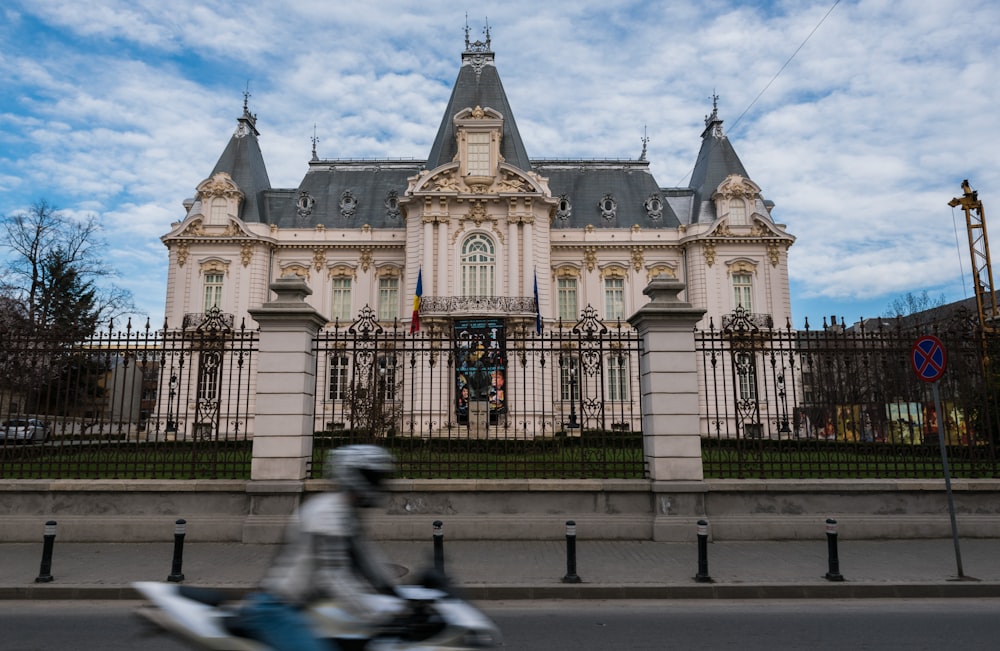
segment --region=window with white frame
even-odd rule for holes
[[[729,225],[747,225],[747,217],[746,204],[743,199],[730,199],[729,204]]]
[[[559,378],[560,382],[560,399],[565,402],[572,401],[578,401],[580,397],[580,385],[581,379],[579,375],[579,360],[577,356],[569,354],[564,354],[560,356]]]
[[[578,295],[577,278],[567,277],[557,279],[558,318],[565,322],[572,323],[578,319],[579,312],[578,303]]]
[[[204,279],[204,313],[210,312],[213,307],[217,308],[221,308],[224,274],[220,272],[210,272],[205,274]]]
[[[461,267],[462,295],[469,297],[493,297],[495,290],[495,272],[496,258],[494,242],[483,233],[476,233],[466,238],[462,246],[461,255]]]
[[[332,401],[339,400],[344,400],[348,398],[349,376],[349,357],[345,354],[335,354],[330,356],[328,399]]]
[[[399,317],[399,279],[396,277],[383,277],[379,279],[379,320],[384,321],[392,321]]]
[[[741,307],[747,312],[753,312],[753,282],[752,273],[747,271],[739,271],[732,274],[732,284],[734,296],[734,308]]]
[[[754,357],[749,353],[741,352],[735,355],[734,359],[739,385],[739,396],[740,400],[756,400],[757,393]]]
[[[625,317],[624,287],[624,278],[620,277],[606,277],[604,281],[605,311],[605,319],[611,320],[616,319],[620,319]]]
[[[491,134],[488,132],[469,132],[466,137],[467,149],[467,157],[466,164],[468,176],[480,176],[484,177],[493,175],[490,164],[490,148]]]
[[[351,278],[347,277],[335,277],[331,279],[332,287],[332,293],[331,314],[332,318],[342,321],[351,321]]]
[[[391,402],[396,400],[396,391],[397,379],[396,381],[397,362],[396,357],[392,355],[380,356],[378,363],[378,388],[380,400]]]
[[[629,383],[628,360],[625,354],[619,353],[612,353],[606,360],[606,365],[607,399],[611,401],[627,401],[629,398]]]
[[[228,200],[223,197],[216,197],[211,199],[209,207],[208,223],[214,225],[225,225],[228,206]]]

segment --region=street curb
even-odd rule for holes
[[[677,585],[627,584],[507,585],[457,585],[454,590],[461,596],[473,601],[540,600],[664,600],[845,599],[1000,598],[1000,583],[986,583],[971,581],[951,581],[943,583],[854,583],[846,581],[837,583],[781,584],[705,584]],[[40,601],[45,600],[141,600],[140,596],[130,585],[46,585],[0,586],[0,600]],[[230,586],[205,586],[224,592],[237,599],[253,588]]]

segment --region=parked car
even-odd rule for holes
[[[40,420],[33,418],[18,418],[14,419],[9,419],[0,424],[0,441],[4,440],[14,442],[43,442],[48,438],[49,428],[47,424]]]

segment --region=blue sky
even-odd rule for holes
[[[946,205],[968,178],[985,203],[987,221],[1000,210],[1000,84],[1000,42],[992,33],[1000,21],[1000,5],[990,0],[893,0],[736,2],[506,0],[468,7],[473,39],[488,17],[496,61],[529,155],[535,158],[635,158],[645,129],[653,173],[662,186],[686,186],[715,92],[724,126],[751,177],[776,206],[772,216],[798,238],[789,252],[794,326],[819,324],[825,316],[878,316],[899,295],[926,290],[951,302],[971,295],[970,259],[962,212]],[[320,158],[426,157],[457,74],[467,7],[446,1],[312,0],[281,2],[12,0],[0,10],[0,212],[8,215],[44,198],[72,216],[96,215],[103,226],[110,262],[122,273],[117,282],[133,292],[140,312],[162,322],[167,254],[159,239],[184,213],[182,202],[210,172],[236,125],[248,84],[272,187],[296,187],[305,172],[315,130]]]

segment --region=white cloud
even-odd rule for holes
[[[961,298],[968,253],[955,245],[955,226],[946,203],[968,177],[987,203],[1000,196],[1000,173],[994,165],[1000,137],[996,76],[1000,45],[990,32],[1000,20],[1000,8],[992,2],[841,0],[831,13],[832,0],[746,4],[731,0],[698,3],[511,0],[488,4],[469,17],[472,40],[480,38],[482,21],[489,16],[498,67],[528,151],[534,157],[636,157],[646,127],[652,171],[663,186],[686,184],[699,147],[703,119],[716,92],[727,132],[750,174],[777,207],[773,216],[798,238],[790,253],[794,312],[823,296],[842,313],[911,291],[947,289],[950,299]],[[321,157],[426,156],[459,67],[465,11],[444,0],[415,4],[398,0],[296,1],[291,3],[96,0],[83,6],[63,0],[10,2],[0,18],[0,80],[8,91],[0,102],[0,213],[8,213],[45,196],[66,209],[96,212],[113,236],[111,252],[152,313],[162,308],[166,255],[158,239],[182,213],[181,202],[210,171],[230,136],[248,81],[272,185],[294,188],[306,169],[315,124]],[[777,73],[812,30],[816,31],[776,78]]]

